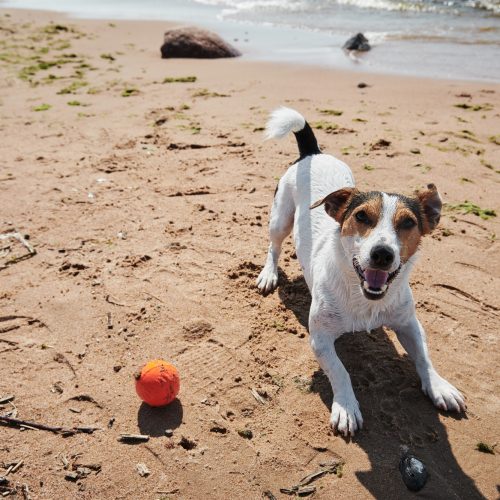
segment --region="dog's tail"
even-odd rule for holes
[[[269,120],[266,125],[265,136],[266,139],[277,138],[282,138],[291,132],[295,134],[301,158],[321,152],[318,146],[316,138],[310,126],[302,115],[293,109],[285,107],[280,107],[271,114]]]

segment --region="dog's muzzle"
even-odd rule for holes
[[[365,270],[362,269],[357,258],[353,258],[353,266],[359,278],[362,291],[365,297],[370,300],[378,300],[384,297],[390,284],[396,277],[400,273],[401,265],[392,273],[377,269],[366,268]]]

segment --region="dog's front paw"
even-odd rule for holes
[[[435,406],[442,410],[449,411],[454,411],[458,412],[466,410],[466,407],[463,395],[451,384],[435,372],[429,376],[429,380],[422,383],[422,391],[431,399]]]
[[[261,272],[258,277],[256,281],[257,286],[259,290],[263,295],[267,295],[277,288],[278,282],[278,276],[277,271],[271,266],[266,265]]]
[[[357,430],[361,429],[363,425],[363,419],[359,408],[359,404],[354,395],[347,397],[335,397],[333,402],[330,423],[333,430],[346,436],[350,435],[353,436]]]

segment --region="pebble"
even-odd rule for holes
[[[253,438],[253,433],[251,430],[247,429],[242,429],[244,430],[238,430],[238,434],[242,437],[249,440]]]
[[[399,468],[403,481],[408,489],[416,492],[421,490],[425,485],[429,475],[423,462],[422,462],[417,458],[407,453],[404,453],[400,461]]]
[[[150,475],[150,471],[148,467],[143,463],[138,463],[136,466],[137,471],[141,477],[147,477]]]
[[[166,429],[164,433],[165,433],[165,436],[170,437],[174,436],[173,435],[173,430],[171,429]]]

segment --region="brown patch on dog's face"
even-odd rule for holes
[[[367,237],[371,231],[377,224],[381,216],[382,208],[382,195],[378,192],[371,192],[369,193],[359,193],[353,197],[346,209],[341,224],[341,232],[342,236],[346,237],[358,235],[362,237]]]
[[[400,199],[397,203],[393,221],[400,243],[400,258],[402,263],[406,262],[417,252],[422,236],[422,230],[417,215],[414,210],[408,206],[404,199]]]

